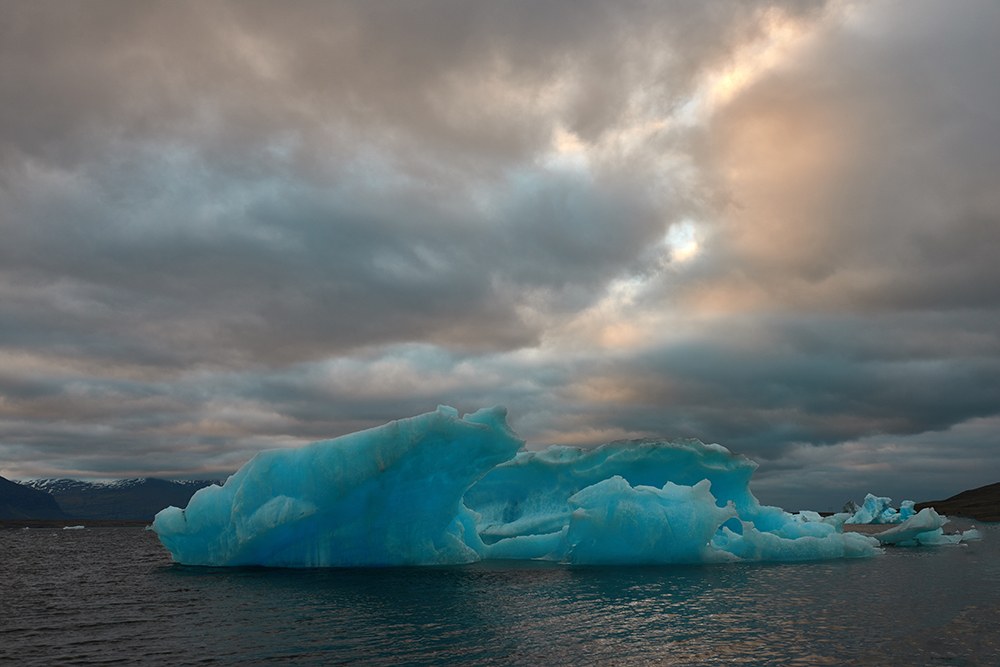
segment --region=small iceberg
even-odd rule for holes
[[[887,497],[879,497],[869,493],[861,507],[852,501],[845,506],[849,518],[843,521],[844,525],[865,526],[893,525],[884,531],[867,533],[884,545],[910,546],[923,545],[940,545],[953,544],[981,538],[980,532],[974,528],[961,533],[945,534],[943,529],[948,520],[930,507],[926,507],[916,514],[913,501],[903,501],[898,511],[891,507],[891,499]]]
[[[902,523],[915,515],[914,502],[910,500],[906,500],[901,503],[899,510],[894,509],[891,505],[891,497],[878,497],[870,493],[865,498],[863,505],[859,507],[852,501],[845,509],[850,508],[852,516],[845,521],[846,524],[891,524]]]
[[[926,545],[938,545],[955,544],[981,538],[980,532],[974,528],[961,533],[951,534],[944,534],[943,529],[946,519],[935,512],[933,508],[928,507],[901,523],[882,532],[871,535],[883,544],[891,544],[903,546]]]
[[[64,526],[63,525],[62,530],[81,530],[87,528],[83,525],[77,525],[75,526]]]

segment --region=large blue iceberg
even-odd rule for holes
[[[152,526],[175,561],[189,565],[306,567],[458,564],[487,559],[538,559],[577,564],[637,564],[801,560],[868,556],[879,552],[879,541],[859,533],[843,533],[841,527],[849,513],[824,518],[810,511],[792,515],[778,508],[760,505],[747,486],[757,464],[720,446],[692,440],[647,440],[612,443],[590,450],[556,446],[540,452],[523,451],[524,442],[507,426],[505,408],[484,409],[460,418],[455,409],[441,406],[436,411],[297,449],[262,451],[222,485],[199,489],[185,509],[170,507],[158,513]]]

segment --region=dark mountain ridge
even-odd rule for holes
[[[29,487],[0,477],[0,519],[65,519],[69,518],[62,510],[53,496],[46,492]]]
[[[1000,482],[961,492],[944,500],[920,503],[915,505],[915,509],[918,511],[926,507],[933,507],[937,513],[943,515],[964,517],[987,522],[1000,522]]]
[[[108,483],[98,483],[67,479],[47,479],[27,481],[17,485],[29,490],[50,495],[68,518],[102,520],[124,520],[151,521],[157,512],[169,506],[185,507],[194,493],[199,489],[219,482],[212,480],[172,481],[154,478],[124,479]],[[60,518],[33,516],[17,518]]]

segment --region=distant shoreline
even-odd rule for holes
[[[69,519],[0,519],[0,530],[7,530],[28,528],[33,529],[61,529],[68,526],[83,526],[87,528],[117,528],[121,527],[136,528],[144,528],[153,522],[145,520],[100,520],[71,518]]]

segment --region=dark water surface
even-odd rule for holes
[[[608,568],[555,566],[530,562],[497,562],[455,567],[347,570],[210,569],[174,565],[154,534],[140,529],[0,530],[0,663],[24,665],[142,664],[147,665],[595,665],[1000,665],[1000,523],[980,526],[984,539],[966,546],[893,549],[872,559],[784,564]]]

